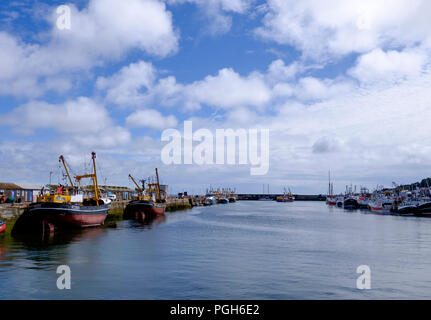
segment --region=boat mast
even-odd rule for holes
[[[157,202],[161,202],[161,197],[160,190],[159,179],[158,170],[156,167],[155,172],[156,172],[157,186]]]
[[[79,186],[79,188],[81,188],[81,184],[80,183],[82,178],[92,178],[93,182],[95,197],[96,203],[97,201],[97,206],[99,206],[99,198],[98,187],[97,176],[95,160],[96,158],[96,153],[94,152],[92,152],[93,170],[93,174],[88,174],[79,176],[75,176],[75,178],[78,182]]]
[[[69,180],[71,184],[71,187],[74,188],[74,185],[68,170],[67,167],[65,160],[62,154],[61,156],[60,154],[59,161],[61,161],[64,167]]]
[[[99,205],[99,201],[98,186],[97,178],[96,167],[95,161],[96,157],[96,153],[94,152],[92,152],[93,167],[94,171],[93,177],[93,181],[95,196],[97,203],[97,205]]]

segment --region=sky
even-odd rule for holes
[[[154,168],[158,167],[162,183],[169,184],[171,193],[183,192],[202,193],[208,187],[231,187],[242,193],[259,193],[269,183],[271,192],[279,193],[287,186],[295,193],[321,194],[327,191],[329,169],[337,194],[350,184],[369,188],[414,182],[431,175],[431,135],[429,123],[431,116],[431,55],[431,2],[424,0],[302,0],[142,0],[12,1],[0,0],[0,182],[47,184],[51,176],[54,182],[63,182],[64,176],[57,159],[62,153],[76,174],[90,170],[90,153],[95,150],[101,184],[132,186],[128,173],[139,179],[154,175]],[[269,129],[269,171],[264,175],[250,175],[250,164],[165,164],[161,158],[161,151],[167,143],[160,140],[165,129],[183,130],[184,121],[192,121],[194,130],[205,129],[215,133],[217,129]],[[59,28],[58,21],[64,11],[56,12],[61,4],[70,8],[70,28]]]

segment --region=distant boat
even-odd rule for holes
[[[352,210],[360,208],[358,202],[356,198],[352,196],[348,196],[344,201],[343,206],[344,204],[344,209],[348,210]]]
[[[229,203],[229,200],[228,199],[223,197],[224,198],[220,198],[216,201],[221,204],[225,204]]]
[[[326,203],[330,206],[335,206],[337,204],[336,197],[333,193],[333,183],[331,183],[331,179],[330,172],[329,170],[329,179],[328,190],[328,194],[326,198]]]
[[[369,203],[369,207],[371,211],[378,213],[384,214],[388,214],[391,212],[392,206],[392,200],[390,199],[375,199],[377,200],[371,201]]]
[[[6,222],[2,221],[0,221],[0,233],[4,232],[6,229],[6,224],[7,226]]]
[[[209,195],[211,196],[207,196],[204,201],[204,205],[207,206],[217,204],[217,201],[216,197]]]
[[[261,198],[257,199],[260,201],[273,201],[273,199],[269,197],[263,197]]]
[[[422,217],[431,217],[431,201],[427,201],[429,202],[426,202],[417,206],[415,212],[413,213],[417,216]]]
[[[417,205],[413,204],[403,204],[399,205],[396,211],[397,214],[406,216],[407,215],[414,215],[417,211]]]
[[[277,202],[292,202],[296,199],[295,198],[292,194],[289,188],[289,192],[286,192],[286,188],[284,188],[284,194],[282,196],[278,196],[276,199]]]
[[[343,208],[344,202],[344,197],[342,196],[338,196],[336,199],[336,206],[341,208],[342,206]]]
[[[228,199],[230,203],[235,203],[237,201],[236,197],[229,197]]]
[[[357,199],[360,210],[361,209],[367,209],[369,208],[369,204],[370,200],[368,198],[364,196],[361,196]]]

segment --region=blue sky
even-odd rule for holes
[[[51,170],[58,170],[58,155],[63,154],[79,173],[92,150],[96,151],[108,183],[129,185],[128,172],[142,178],[151,175],[155,166],[160,167],[164,181],[176,192],[186,189],[201,192],[208,186],[236,187],[240,192],[260,192],[264,183],[271,185],[271,191],[281,192],[286,185],[298,193],[322,193],[326,191],[328,169],[332,171],[337,192],[344,190],[346,183],[371,188],[379,184],[404,183],[419,180],[430,174],[430,135],[426,119],[430,117],[429,104],[431,25],[425,13],[431,9],[428,1],[330,1],[323,5],[320,1],[242,0],[133,0],[126,2],[117,0],[29,1],[1,1],[0,7],[0,181],[46,183]],[[162,130],[170,128],[181,130],[185,120],[192,120],[195,129],[266,128],[270,130],[270,168],[265,176],[250,176],[249,165],[166,165],[161,163],[160,152],[164,145],[160,140]],[[71,30],[58,30],[56,7],[66,4],[71,8]]]

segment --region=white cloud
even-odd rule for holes
[[[157,129],[162,129],[176,127],[177,121],[175,117],[171,115],[164,117],[161,113],[156,110],[150,109],[140,110],[133,113],[127,117],[126,122],[129,127],[145,127]]]
[[[430,39],[431,21],[428,15],[431,9],[431,3],[426,0],[353,0],[349,1],[337,0],[322,1],[318,0],[306,0],[302,1],[288,0],[268,0],[267,7],[267,12],[263,20],[263,25],[256,29],[256,34],[266,39],[270,39],[282,44],[289,44],[301,50],[306,56],[321,59],[328,55],[340,56],[354,52],[367,52],[378,47],[399,46],[412,46],[418,43],[429,43]]]
[[[178,35],[173,29],[171,13],[166,11],[165,4],[156,0],[130,0],[126,2],[119,0],[90,0],[87,8],[79,10],[71,4],[71,30],[59,30],[56,26],[57,15],[54,7],[49,18],[51,25],[51,31],[37,36],[46,40],[38,44],[25,43],[18,38],[4,32],[0,32],[0,65],[2,72],[0,76],[0,94],[7,95],[21,95],[33,97],[41,95],[47,90],[57,90],[61,91],[67,89],[62,82],[57,87],[53,81],[48,86],[45,79],[51,77],[72,78],[76,75],[75,71],[87,71],[95,66],[99,66],[108,61],[116,61],[124,57],[126,53],[133,49],[139,50],[155,56],[162,57],[176,52],[178,44]]]
[[[228,68],[220,70],[216,76],[207,76],[204,80],[195,82],[186,87],[186,92],[187,100],[199,104],[205,104],[221,108],[229,108],[247,105],[248,106],[260,107],[269,102],[271,98],[271,91],[265,83],[264,78],[258,73],[252,73],[246,77],[242,77],[232,69]]]
[[[103,105],[99,104],[88,98],[80,97],[75,100],[68,101],[62,104],[56,105],[35,101],[24,104],[14,109],[7,114],[1,115],[0,120],[0,125],[10,127],[18,134],[33,135],[37,129],[53,129],[62,136],[87,146],[97,145],[104,146],[113,146],[120,142],[125,143],[130,140],[130,133],[125,129],[115,125]]]
[[[391,83],[398,80],[419,76],[424,69],[427,62],[429,62],[429,58],[424,51],[416,50],[410,50],[398,51],[392,50],[385,52],[380,49],[376,49],[368,53],[363,55],[358,58],[357,63],[354,68],[349,70],[350,75],[365,83],[380,81],[390,82]]]
[[[187,84],[179,84],[173,76],[160,79],[154,84],[154,76],[156,72],[150,64],[143,62],[138,62],[125,67],[111,77],[98,79],[98,89],[107,89],[107,101],[122,105],[147,106],[154,104],[161,106],[168,106],[179,105],[186,110],[197,110],[204,104],[217,108],[226,109],[244,106],[252,106],[260,109],[271,100],[271,88],[267,86],[264,76],[256,71],[244,77],[229,68],[219,70],[218,74],[207,76],[202,80]]]
[[[97,88],[101,90],[107,90],[106,98],[108,102],[114,103],[120,105],[139,105],[142,101],[142,89],[147,89],[151,87],[157,73],[151,63],[140,61],[140,62],[124,67],[116,74],[109,78],[99,77],[96,84]]]
[[[349,92],[353,89],[353,84],[347,80],[343,78],[338,79],[334,80],[330,79],[321,79],[313,77],[304,77],[299,80],[296,86],[293,91],[295,96],[299,99],[303,101],[314,100],[323,100],[340,95],[344,93]]]

